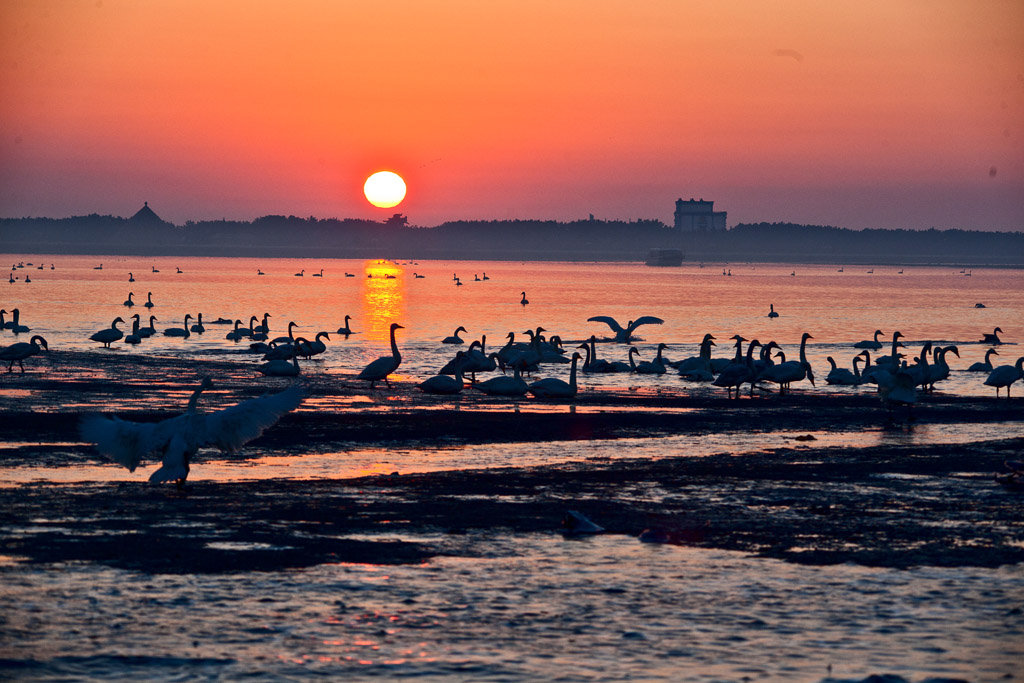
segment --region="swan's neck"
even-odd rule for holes
[[[858,364],[861,360],[861,356],[858,356],[853,359],[853,369],[855,377],[858,379],[861,377]]]
[[[392,328],[390,334],[390,339],[392,354],[393,358],[400,360],[401,356],[397,344],[395,334],[395,330],[396,329]]]
[[[570,378],[569,385],[571,390],[575,392],[577,388],[577,365],[579,358],[579,354],[574,354],[571,365]]]

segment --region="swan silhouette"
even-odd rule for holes
[[[999,355],[995,349],[988,349],[986,352],[984,362],[977,362],[968,367],[967,370],[973,372],[991,372],[994,368],[991,362],[991,355]]]
[[[464,340],[459,336],[459,332],[467,333],[467,330],[463,326],[459,326],[453,333],[453,335],[445,338],[442,341],[442,343],[449,344],[463,344]]]
[[[577,363],[581,358],[581,354],[574,352],[571,359],[570,377],[569,382],[556,378],[545,378],[529,384],[529,392],[539,398],[573,398],[577,393]]]
[[[873,340],[863,340],[854,344],[854,348],[874,350],[880,350],[884,345],[879,341],[879,337],[883,334],[881,330],[876,330],[873,336]]]
[[[253,398],[221,410],[204,414],[197,412],[197,401],[203,391],[214,386],[210,378],[205,378],[190,398],[184,414],[155,423],[130,422],[114,417],[91,415],[84,417],[78,427],[82,439],[94,444],[100,453],[133,472],[148,453],[160,452],[163,464],[148,478],[152,483],[174,481],[181,489],[190,471],[190,461],[200,447],[213,446],[232,453],[259,436],[288,412],[298,407],[304,396],[302,388],[295,384],[280,393]]]
[[[135,304],[133,300],[132,301],[133,294],[134,296],[133,292],[129,292],[128,299],[122,304],[126,307],[133,307]]]
[[[189,338],[191,334],[189,326],[189,321],[193,317],[189,314],[185,314],[183,325],[181,328],[168,328],[163,331],[164,336],[173,337]]]
[[[1004,343],[999,339],[998,335],[1003,332],[1000,327],[995,327],[992,334],[984,334],[981,343],[992,344],[998,345]]]
[[[405,329],[402,325],[393,322],[390,327],[390,342],[392,352],[391,356],[381,357],[371,362],[361,371],[357,378],[370,381],[370,389],[373,389],[376,381],[383,380],[388,387],[391,387],[387,377],[398,368],[402,359],[395,338],[396,329]]]
[[[780,317],[778,313],[774,311],[774,305],[770,303],[770,311],[767,317],[771,318],[775,318]]]
[[[154,307],[154,305],[151,298],[152,296],[152,292],[148,292],[147,295],[147,302],[143,305],[147,308],[151,308],[150,309]]]
[[[625,329],[613,318],[609,316],[595,316],[588,318],[588,321],[598,322],[602,322],[608,325],[615,334],[614,342],[623,343],[628,343],[634,340],[633,333],[638,327],[648,324],[664,324],[663,320],[657,317],[651,316],[642,316],[638,319],[629,321]]]
[[[257,367],[257,371],[266,376],[298,376],[300,372],[297,358],[297,354],[292,354],[291,361],[280,359],[274,359],[266,362]]]
[[[112,322],[110,327],[96,332],[89,338],[93,341],[101,342],[105,348],[110,348],[111,343],[120,339],[123,337],[123,332],[116,327],[120,323],[125,323],[121,317],[117,317]]]
[[[346,337],[353,333],[350,328],[349,320],[351,319],[351,315],[346,315],[344,319],[345,325],[337,330],[337,333],[345,335]]]
[[[525,291],[521,292],[521,298],[522,296],[520,303],[524,306],[529,304],[529,300],[526,297]]]
[[[1004,365],[996,367],[988,376],[984,382],[985,385],[995,387],[997,400],[999,396],[999,388],[1006,387],[1007,398],[1010,398],[1010,386],[1016,381],[1024,376],[1024,356],[1017,359],[1015,365]]]
[[[25,371],[23,364],[24,359],[37,354],[42,350],[48,350],[48,345],[45,339],[39,335],[33,335],[29,342],[18,342],[0,350],[0,361],[9,361],[9,367],[8,372],[12,372],[14,363],[17,362],[21,369],[22,375]]]
[[[454,372],[454,377],[444,374],[439,374],[424,381],[416,386],[423,392],[428,393],[446,395],[452,395],[461,393],[464,387],[464,381],[463,376],[464,368],[468,362],[468,358],[466,352],[460,351],[456,353]]]

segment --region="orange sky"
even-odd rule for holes
[[[393,212],[371,207],[360,192],[369,173],[385,167],[405,176],[410,194],[399,208],[418,226],[463,218],[656,218],[670,223],[676,197],[705,197],[729,213],[729,223],[771,219],[847,226],[1024,230],[1024,3],[1017,1],[708,2],[611,0],[486,2],[393,0],[387,2],[220,0],[3,0],[0,11],[0,217],[31,215],[132,214],[145,200],[167,220],[255,217],[271,213],[381,219]]]

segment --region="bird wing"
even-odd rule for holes
[[[79,430],[82,439],[94,444],[99,452],[125,467],[130,471],[134,471],[143,457],[148,453],[161,447],[167,441],[155,433],[159,423],[138,423],[125,421],[115,417],[106,417],[98,415],[87,415],[80,421]]]
[[[200,445],[213,445],[225,451],[234,451],[261,435],[263,431],[273,425],[286,413],[298,407],[305,395],[304,389],[298,384],[294,384],[287,389],[278,393],[247,400],[222,410],[198,416],[202,427],[197,427],[196,442]]]
[[[602,322],[607,324],[615,333],[620,333],[625,331],[615,319],[609,316],[595,316],[587,319],[589,321]]]
[[[649,324],[664,324],[663,320],[654,316],[643,316],[633,321],[633,322],[629,329],[631,331],[642,325]]]

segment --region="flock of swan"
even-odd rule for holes
[[[809,333],[802,336],[797,357],[788,359],[779,344],[733,335],[734,354],[726,357],[711,357],[716,337],[705,334],[697,356],[673,361],[664,358],[665,344],[659,344],[654,359],[640,360],[640,351],[631,345],[623,362],[599,358],[595,334],[569,354],[559,335],[544,337],[544,327],[525,331],[528,341],[516,343],[514,331],[507,334],[507,343],[498,351],[487,353],[485,336],[458,353],[434,376],[417,385],[424,393],[457,394],[467,385],[489,395],[520,396],[530,393],[543,398],[572,398],[578,391],[577,372],[588,374],[624,372],[661,375],[673,370],[686,380],[725,388],[729,397],[738,397],[745,386],[750,394],[768,384],[776,385],[780,394],[786,394],[794,383],[809,381],[813,387],[816,374],[805,356]],[[951,374],[947,355],[960,356],[957,345],[939,346],[927,341],[909,362],[898,330],[892,334],[888,355],[883,353],[882,330],[876,330],[872,338],[852,344],[860,352],[851,359],[852,370],[840,366],[830,355],[826,384],[849,386],[873,384],[887,406],[915,403],[917,390],[931,391]],[[270,339],[270,313],[264,313],[262,318],[252,315],[247,322],[220,318],[209,324],[233,326],[224,339],[235,342],[247,341],[251,352],[262,354],[263,363],[255,369],[266,376],[296,377],[301,374],[298,358],[309,359],[325,352],[331,333],[319,331],[312,340],[294,334],[295,322],[289,322],[287,335]],[[1024,356],[1012,364],[993,366],[992,358],[999,355],[1001,329],[997,327],[979,341],[990,346],[984,360],[965,369],[970,372],[988,372],[984,384],[1010,395],[1011,385],[1024,376]],[[107,348],[119,341],[136,346],[157,333],[157,316],[149,315],[147,325],[138,313],[130,315],[131,333],[118,328],[127,321],[120,316],[88,338]],[[394,334],[404,327],[394,322],[389,329],[391,354],[372,361],[356,377],[369,382],[371,390],[379,381],[390,387],[389,376],[395,373],[403,359]],[[623,326],[610,316],[593,316],[587,321],[606,324],[613,335],[606,340],[629,345],[639,327],[664,323],[655,316],[641,316]],[[0,360],[8,362],[8,373],[16,362],[24,373],[24,360],[49,348],[43,336],[35,335],[27,342],[18,342],[0,349]],[[196,318],[186,313],[180,327],[163,328],[163,336],[185,338],[208,331],[200,312]],[[523,377],[537,372],[543,363],[570,363],[569,381],[550,377],[529,383]],[[0,332],[29,333],[30,328],[22,324],[20,309],[0,311]],[[466,327],[460,326],[440,343],[447,345],[465,345]],[[352,335],[349,314],[335,335]],[[501,376],[477,382],[477,375],[500,370]],[[133,291],[123,305],[130,310],[135,306]],[[152,291],[143,306],[153,309]],[[769,316],[777,315],[772,305]]]

